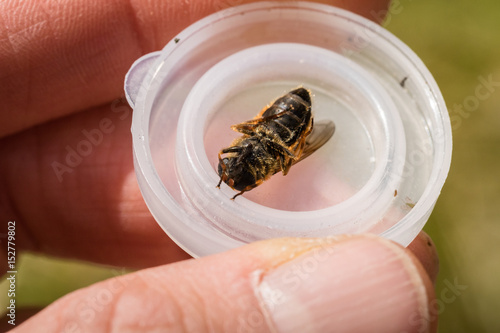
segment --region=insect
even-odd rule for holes
[[[407,80],[408,80],[408,76],[404,77],[400,82],[400,86],[403,88],[404,88]]]
[[[217,188],[224,182],[234,190],[239,191],[232,199],[258,186],[275,174],[281,171],[286,176],[291,166],[306,158],[326,143],[334,133],[336,127],[332,121],[325,121],[319,122],[313,126],[313,117],[311,107],[311,94],[306,88],[299,87],[275,100],[272,104],[265,107],[254,119],[231,126],[233,130],[242,133],[241,137],[235,139],[230,146],[221,150],[218,155],[218,172],[220,179]]]

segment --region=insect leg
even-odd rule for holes
[[[234,125],[231,126],[231,129],[237,132],[251,136],[255,134],[255,129],[262,123],[264,118],[257,118],[259,119],[254,119],[247,121]]]
[[[296,153],[297,159],[301,155],[305,145],[306,141],[306,135],[304,135],[300,140],[294,152]]]
[[[302,127],[298,130],[301,131],[305,127],[303,126],[307,126],[304,130],[304,132],[299,139],[293,150],[293,151],[295,155],[295,159],[299,159],[303,151],[307,141],[308,136],[310,135],[313,129],[313,120],[311,117],[310,122],[308,125],[300,126]]]
[[[235,198],[243,194],[245,191],[244,190],[240,192],[235,195],[231,198],[231,200],[235,200]]]
[[[293,159],[287,156],[283,155],[281,155],[280,158],[280,164],[281,170],[283,175],[286,176],[290,169],[293,163]]]
[[[250,135],[254,133],[255,128],[260,125],[260,124],[269,122],[271,120],[276,119],[281,117],[286,113],[282,112],[281,113],[269,115],[269,116],[257,118],[243,122],[239,124],[233,125],[231,127],[233,130],[241,133]]]
[[[231,126],[231,130],[232,129],[237,132],[247,135],[251,136],[255,134],[255,129],[257,126],[257,124],[250,124],[242,123],[240,124],[239,124]]]
[[[242,147],[234,146],[230,147],[229,147],[222,149],[219,153],[219,160],[221,159],[221,155],[227,153],[237,153],[242,151],[243,149]]]
[[[264,138],[266,145],[267,145],[275,151],[281,154],[285,154],[292,158],[295,158],[295,154],[292,151],[288,149],[284,143],[282,143],[276,142],[268,138]]]
[[[294,160],[294,164],[308,157],[327,142],[331,138],[335,131],[335,124],[329,120],[324,120],[316,123],[314,128],[303,144],[304,147],[300,155]]]
[[[233,200],[238,196],[242,195],[244,192],[249,191],[263,183],[265,181],[262,179],[260,179],[256,181],[255,184],[250,185],[246,187],[241,191],[235,195],[233,196],[231,200]]]

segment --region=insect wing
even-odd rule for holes
[[[295,164],[309,156],[326,143],[333,135],[335,131],[335,125],[333,121],[327,120],[323,120],[314,123],[313,129],[311,133],[306,140],[304,149],[299,159],[295,160],[293,164]]]

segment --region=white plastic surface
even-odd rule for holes
[[[141,58],[136,62],[127,76],[125,86],[127,98],[135,110],[132,128],[136,173],[145,201],[159,224],[177,243],[194,256],[201,256],[226,250],[254,240],[288,236],[325,236],[343,233],[376,233],[405,245],[409,244],[426,222],[438,197],[449,169],[451,157],[451,130],[446,108],[433,78],[418,58],[405,45],[379,26],[354,14],[330,6],[308,3],[262,2],[228,9],[203,19],[182,32],[161,51]],[[277,174],[269,181],[232,201],[235,192],[223,184],[220,190],[215,187],[219,179],[216,171],[218,150],[229,145],[238,134],[231,131],[229,126],[253,118],[267,103],[298,86],[303,86],[312,91],[314,120],[329,119],[336,123],[336,133],[326,145],[294,167],[286,177]]]

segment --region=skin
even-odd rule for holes
[[[249,293],[247,272],[272,268],[285,255],[275,250],[284,244],[295,244],[296,240],[272,240],[257,243],[223,254],[199,260],[184,260],[190,257],[166,236],[153,219],[142,199],[134,176],[130,133],[131,111],[121,99],[124,75],[134,60],[146,53],[159,49],[185,27],[220,8],[227,7],[227,1],[218,0],[202,1],[103,1],[74,0],[58,7],[53,1],[26,1],[4,1],[0,3],[0,147],[0,213],[2,221],[16,220],[16,245],[18,252],[33,251],[63,257],[75,258],[103,264],[139,268],[163,265],[158,271],[150,270],[139,271],[141,283],[127,285],[129,292],[138,291],[158,274],[178,283],[182,291],[179,295],[170,285],[162,290],[172,296],[172,301],[166,302],[151,290],[135,295],[158,302],[156,310],[179,314],[169,325],[181,330],[187,319],[204,311],[203,302],[195,306],[197,299],[219,298],[230,273],[234,279],[244,277],[244,287],[232,291],[241,295]],[[53,171],[51,163],[64,160],[68,147],[75,147],[82,139],[82,131],[98,128],[104,118],[110,119],[101,143],[60,181]],[[47,327],[47,332],[62,331],[65,318],[65,308],[100,289],[98,285],[72,293],[17,328],[16,332],[31,332],[30,327]],[[431,301],[433,297],[432,284],[438,270],[436,253],[428,239],[422,235],[408,249],[400,251],[414,264]],[[125,308],[114,314],[102,311],[89,331],[105,333],[112,324],[124,319],[137,320],[129,325],[137,329],[140,319],[130,315],[134,310]],[[379,12],[387,7],[387,1],[324,1],[373,19],[372,11]],[[218,325],[232,313],[215,306],[203,319],[202,332],[210,325]],[[194,288],[189,277],[194,271],[199,276],[212,277]],[[165,325],[163,321],[151,319],[150,325]],[[1,265],[6,264],[6,252],[2,252]],[[193,310],[180,314],[190,303]],[[115,293],[111,304],[122,294]],[[435,330],[435,318],[430,325]]]

